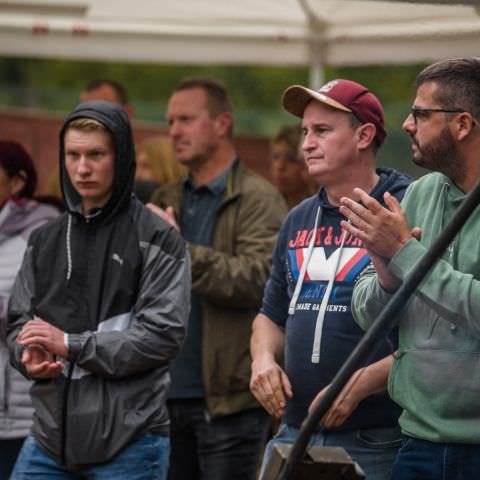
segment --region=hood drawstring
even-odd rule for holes
[[[311,361],[314,363],[320,363],[320,358],[321,340],[324,320],[328,304],[335,280],[336,275],[340,261],[347,232],[343,229],[340,247],[333,253],[337,256],[335,261],[334,268],[331,274],[324,294],[322,300],[316,322]],[[314,230],[301,268],[289,306],[288,314],[292,316],[295,312],[296,305],[302,288],[304,279],[313,251],[316,240],[319,222],[321,224],[322,212],[322,208],[318,207],[315,220]]]
[[[68,216],[67,229],[66,238],[66,242],[67,264],[67,272],[66,281],[70,280],[72,271],[72,265],[71,244],[71,229],[72,217],[69,213]]]
[[[317,316],[314,337],[312,356],[311,359],[312,363],[319,363],[320,361],[321,338],[322,338],[323,325],[326,311],[335,280],[336,275],[341,258],[344,244],[347,232],[344,229],[342,233],[341,243],[339,247],[334,253],[337,257],[330,277],[328,281],[327,287],[323,296],[319,312]]]
[[[296,285],[290,302],[288,311],[289,315],[293,315],[295,312],[296,304],[302,288],[305,274],[312,254],[316,239],[318,225],[321,221],[322,213],[322,209],[320,205],[317,209],[313,233],[307,250],[306,256],[302,265]]]

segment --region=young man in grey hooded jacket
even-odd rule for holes
[[[188,258],[184,242],[174,229],[143,206],[132,194],[135,165],[134,147],[128,118],[123,109],[107,102],[86,102],[78,106],[67,118],[60,134],[60,173],[66,212],[46,228],[40,228],[31,237],[23,263],[15,283],[9,308],[8,341],[13,364],[25,375],[34,380],[31,392],[35,409],[33,434],[25,443],[11,478],[28,478],[34,475],[54,475],[59,478],[165,479],[168,464],[169,444],[169,421],[165,401],[169,380],[168,365],[182,344],[189,305],[190,278]]]

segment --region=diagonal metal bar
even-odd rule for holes
[[[468,219],[480,202],[480,183],[478,183],[461,204],[452,219],[420,260],[412,271],[387,304],[335,376],[325,395],[312,412],[304,421],[286,463],[279,476],[279,480],[301,480],[294,476],[296,468],[303,458],[311,435],[316,429],[320,420],[328,410],[349,379],[356,370],[366,363],[369,358],[378,348],[380,343],[392,328],[396,326],[399,321],[399,314],[406,303],[417,287]]]

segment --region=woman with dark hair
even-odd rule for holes
[[[7,303],[16,274],[20,266],[30,233],[37,227],[58,215],[58,211],[51,206],[40,204],[32,198],[36,187],[37,175],[31,158],[19,143],[8,141],[0,141],[0,452],[0,480],[8,479],[24,439],[28,435],[32,421],[32,412],[31,401],[28,393],[29,382],[10,366],[6,341]]]
[[[284,197],[290,209],[314,193],[318,188],[314,183],[313,179],[309,176],[307,166],[304,160],[301,145],[303,139],[303,135],[301,125],[288,125],[281,128],[273,139],[271,146],[271,155],[272,179],[273,183]]]

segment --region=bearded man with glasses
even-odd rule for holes
[[[405,438],[393,468],[392,480],[436,480],[442,478],[461,480],[477,478],[480,466],[480,252],[478,240],[480,233],[480,209],[478,207],[402,311],[399,327],[399,348],[390,373],[389,394],[404,409],[399,421]],[[364,242],[368,249],[374,266],[359,279],[354,290],[352,304],[354,318],[364,329],[368,328],[395,291],[452,217],[467,193],[473,189],[480,177],[480,130],[476,128],[480,114],[480,58],[465,58],[441,61],[426,68],[417,76],[415,105],[402,126],[412,139],[413,162],[434,171],[409,186],[401,205],[390,195],[386,194],[384,207],[360,189],[355,190],[355,199],[343,198],[341,211],[350,222],[342,225]]]

